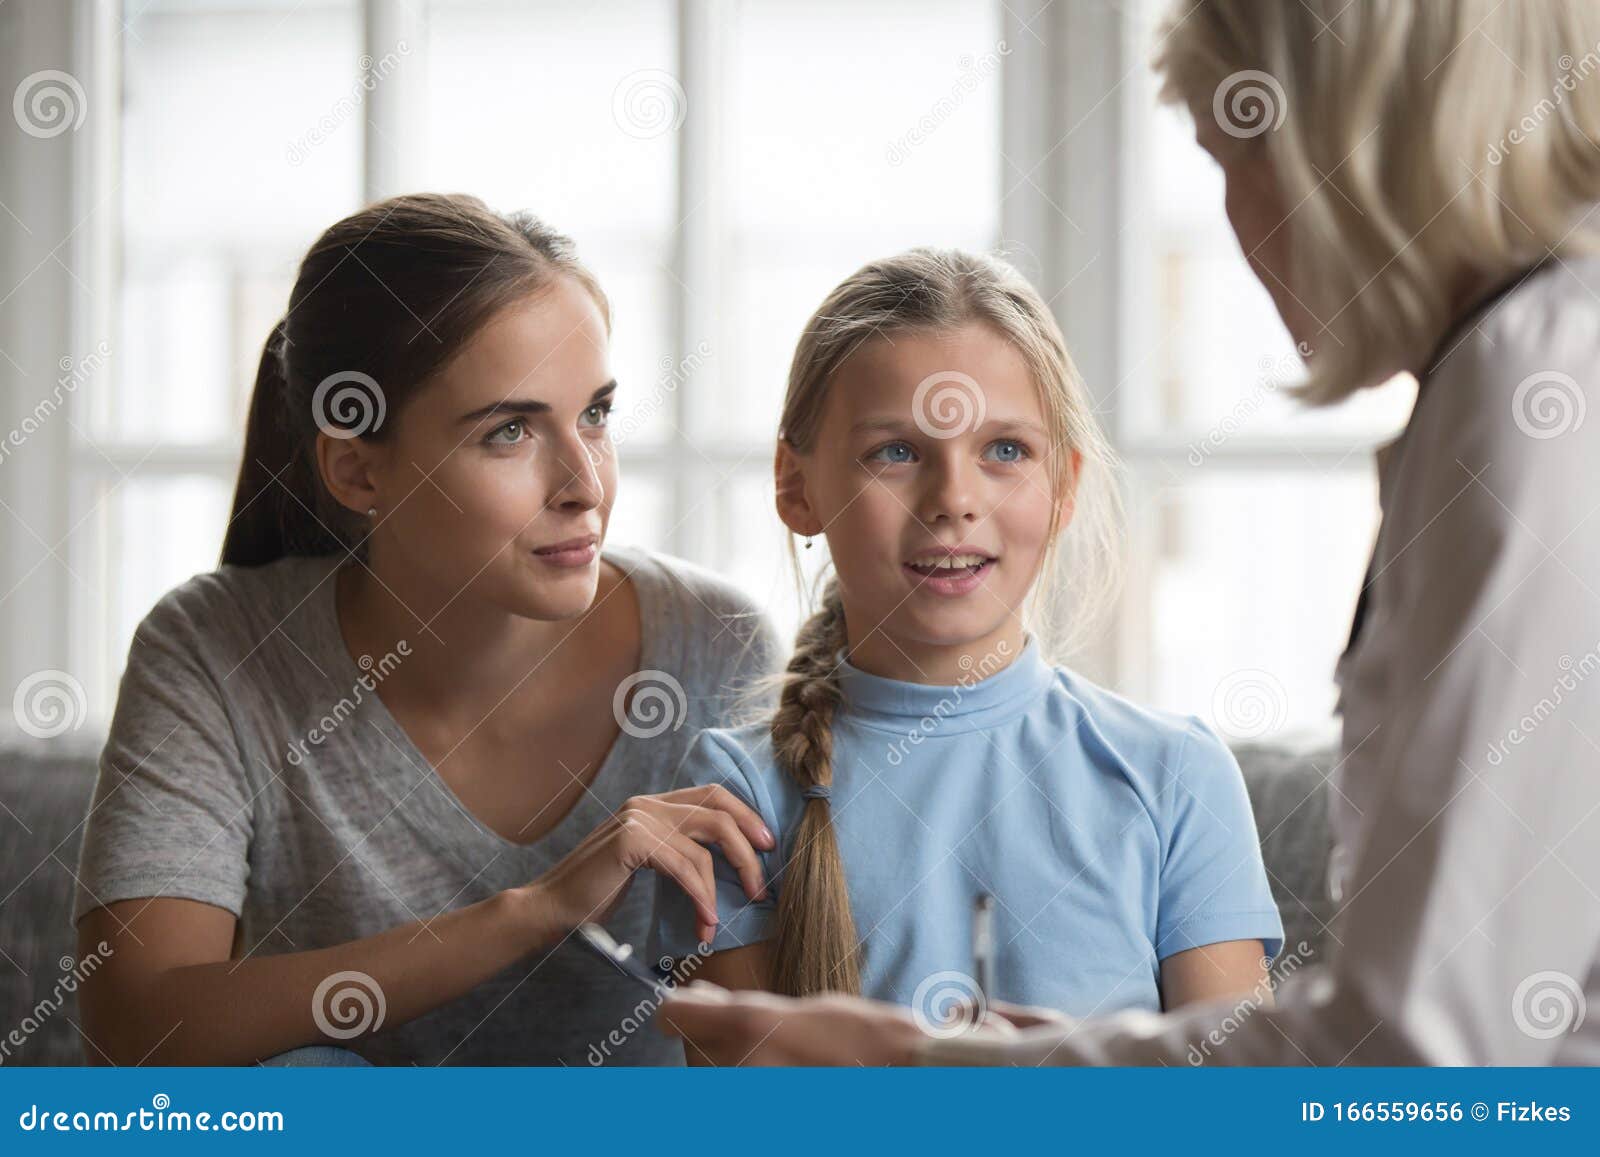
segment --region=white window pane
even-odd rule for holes
[[[134,476],[117,485],[110,479],[99,496],[99,517],[104,520],[107,547],[101,586],[105,590],[110,672],[120,672],[136,626],[165,592],[194,575],[216,568],[232,496],[232,482],[212,477],[183,475],[166,477]]]
[[[736,217],[744,229],[759,231],[829,231],[872,223],[887,248],[942,241],[952,228],[991,235],[998,229],[1000,69],[1003,65],[998,5],[961,0],[823,0],[807,3],[752,2],[740,5],[734,90],[729,111],[734,148]]]
[[[669,495],[662,477],[638,468],[630,468],[624,459],[620,465],[618,490],[607,528],[606,543],[637,546],[658,551],[667,550],[667,536],[671,526],[669,514]]]
[[[1334,704],[1333,667],[1344,645],[1378,521],[1374,473],[1365,469],[1324,473],[1309,471],[1226,471],[1210,467],[1148,497],[1154,508],[1144,513],[1157,518],[1153,560],[1135,560],[1134,575],[1150,575],[1145,592],[1148,602],[1148,699],[1162,707],[1201,714],[1234,739],[1259,738],[1282,730],[1326,724]]]
[[[663,0],[619,0],[602,6],[496,0],[434,0],[428,6],[427,151],[423,170],[428,187],[474,192],[499,209],[528,208],[567,233],[617,232],[649,242],[667,233],[674,223],[676,134],[669,128],[681,110],[681,99],[667,80],[677,67],[672,5]]]
[[[715,548],[719,571],[743,589],[771,618],[785,647],[790,644],[803,615],[812,609],[809,601],[815,579],[827,558],[826,540],[819,535],[809,551],[801,538],[794,542],[801,568],[802,599],[789,551],[789,532],[776,514],[773,478],[769,471],[741,470],[719,483],[714,508]]]
[[[1135,360],[1119,398],[1130,434],[1204,435],[1223,422],[1246,436],[1353,437],[1367,441],[1393,436],[1405,422],[1414,394],[1409,380],[1398,380],[1389,388],[1367,391],[1332,409],[1307,410],[1284,388],[1304,379],[1292,342],[1264,288],[1250,270],[1226,219],[1222,172],[1196,142],[1188,111],[1157,103],[1158,80],[1150,69],[1139,69],[1132,132],[1142,144],[1137,162],[1144,175],[1131,181],[1128,216],[1133,268],[1128,320]],[[1138,10],[1142,30],[1136,43],[1153,44],[1155,19],[1170,6],[1167,0],[1142,0]]]
[[[92,398],[90,431],[95,438],[192,443],[238,439],[260,348],[285,305],[296,263],[316,235],[358,202],[362,101],[358,10],[354,0],[301,4],[286,0],[228,3],[221,0],[162,0],[132,7],[122,42],[124,78],[121,196],[122,282],[116,379]]]
[[[670,355],[672,306],[663,264],[639,264],[637,256],[602,250],[591,254],[578,238],[580,256],[598,278],[610,302],[612,316],[611,359],[618,386],[611,423],[613,435],[619,446],[655,446],[670,438],[675,425],[677,395],[694,363],[692,358],[678,371],[679,360]]]

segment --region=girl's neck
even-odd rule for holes
[[[446,708],[453,703],[473,703],[481,710],[513,694],[537,687],[542,677],[557,675],[563,656],[577,653],[587,615],[569,620],[534,620],[459,593],[433,590],[414,571],[408,576],[376,572],[354,564],[341,567],[337,575],[337,616],[344,641],[354,657],[369,654],[375,661],[405,639],[408,656],[385,681],[385,698]],[[608,588],[607,567],[602,564],[601,595]]]
[[[1019,617],[1011,614],[993,631],[980,638],[956,644],[924,642],[891,636],[881,629],[868,632],[858,641],[852,631],[847,646],[847,657],[851,665],[870,674],[906,682],[940,686],[955,686],[971,678],[974,671],[995,672],[1009,665],[1024,648],[1027,636]]]

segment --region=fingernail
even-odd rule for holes
[[[772,832],[766,827],[762,825],[760,832],[764,842],[769,846],[775,846],[776,842]]]

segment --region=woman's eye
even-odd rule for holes
[[[505,423],[489,433],[484,440],[487,444],[500,445],[511,445],[521,441],[526,428],[526,422],[520,418]]]
[[[1026,446],[1019,441],[1012,439],[1000,439],[988,446],[988,451],[993,451],[993,460],[1005,463],[1014,463],[1024,460],[1029,456]]]
[[[593,404],[585,410],[582,416],[583,420],[580,424],[592,427],[602,427],[608,424],[608,420],[613,408],[613,402],[607,401]]]
[[[915,452],[906,442],[893,442],[884,445],[873,451],[866,456],[866,461],[890,464],[900,464],[915,461]]]

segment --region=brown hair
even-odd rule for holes
[[[1056,506],[1068,497],[1071,451],[1083,454],[1076,512],[1070,527],[1077,561],[1098,564],[1073,567],[1079,581],[1036,583],[1029,603],[1035,619],[1041,618],[1040,588],[1055,587],[1073,599],[1080,623],[1089,622],[1088,605],[1108,601],[1115,585],[1116,536],[1114,458],[1093,417],[1090,404],[1054,318],[1036,290],[1013,267],[996,258],[954,250],[920,248],[864,266],[831,292],[809,322],[793,355],[779,437],[801,454],[814,446],[833,374],[858,347],[873,338],[911,331],[947,331],[975,321],[989,326],[1016,346],[1033,376],[1051,433],[1050,480]],[[824,991],[860,992],[859,948],[828,798],[815,792],[807,797],[779,892],[772,987],[781,994],[800,995]],[[832,718],[841,698],[837,674],[847,640],[845,614],[836,577],[825,582],[819,609],[800,627],[770,727],[775,759],[801,790],[832,785]],[[1053,572],[1061,556],[1059,535],[1052,538],[1041,573]]]
[[[258,566],[288,555],[323,555],[343,550],[362,551],[369,526],[365,518],[337,503],[322,481],[314,454],[319,431],[339,437],[384,438],[392,416],[500,310],[548,287],[558,276],[572,276],[593,295],[610,329],[609,305],[595,278],[577,259],[571,241],[527,213],[497,214],[476,197],[413,193],[374,204],[327,228],[302,259],[286,312],[265,343],[252,396],[240,471],[221,563]]]

